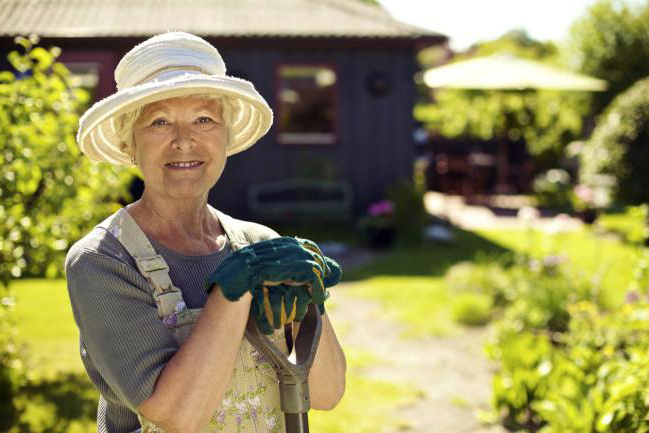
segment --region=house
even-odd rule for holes
[[[413,109],[415,94],[413,77],[416,71],[415,52],[424,47],[446,43],[448,37],[397,21],[379,6],[356,0],[200,0],[188,4],[181,0],[0,0],[0,58],[4,61],[16,35],[39,34],[43,46],[57,45],[63,50],[60,59],[81,78],[97,100],[114,92],[113,72],[122,55],[137,43],[154,34],[170,30],[181,30],[201,35],[216,46],[225,60],[229,74],[252,81],[274,110],[275,122],[269,134],[250,150],[229,159],[224,173],[210,195],[210,202],[224,211],[243,218],[268,210],[266,217],[287,218],[294,212],[312,210],[313,217],[339,212],[360,215],[372,202],[382,198],[388,186],[411,175],[415,153]]]

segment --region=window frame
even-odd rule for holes
[[[276,142],[283,147],[322,147],[327,148],[340,144],[340,109],[339,96],[340,76],[338,67],[334,62],[320,61],[292,60],[283,60],[275,64],[274,80],[275,94],[275,105],[276,119],[281,119],[282,112],[281,89],[281,68],[286,67],[320,67],[332,70],[336,77],[336,81],[331,85],[333,118],[332,123],[333,129],[331,133],[295,133],[281,131],[278,120],[274,133]]]

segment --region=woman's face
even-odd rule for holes
[[[207,193],[218,180],[224,169],[226,158],[227,130],[221,115],[221,109],[219,101],[192,96],[167,99],[152,103],[144,107],[134,126],[134,132],[136,159],[143,176],[147,193],[154,193],[175,199],[199,197]]]

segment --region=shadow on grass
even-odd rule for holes
[[[366,265],[347,270],[343,277],[345,281],[353,281],[378,276],[442,276],[451,265],[462,261],[473,260],[479,255],[498,257],[513,253],[512,251],[494,243],[474,233],[457,228],[452,228],[456,238],[449,243],[428,241],[419,246],[398,246],[388,251],[377,259]]]
[[[96,420],[98,394],[84,373],[64,373],[53,379],[45,379],[30,383],[22,388],[18,399],[18,403],[23,412],[15,431],[24,432],[37,432],[60,433],[70,432],[73,424],[77,424],[77,429],[85,430],[83,424],[90,424],[94,427]]]

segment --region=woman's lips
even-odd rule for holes
[[[171,169],[176,170],[184,170],[193,169],[198,167],[204,164],[204,162],[202,161],[192,160],[190,161],[181,161],[173,162],[165,164],[165,166]]]

